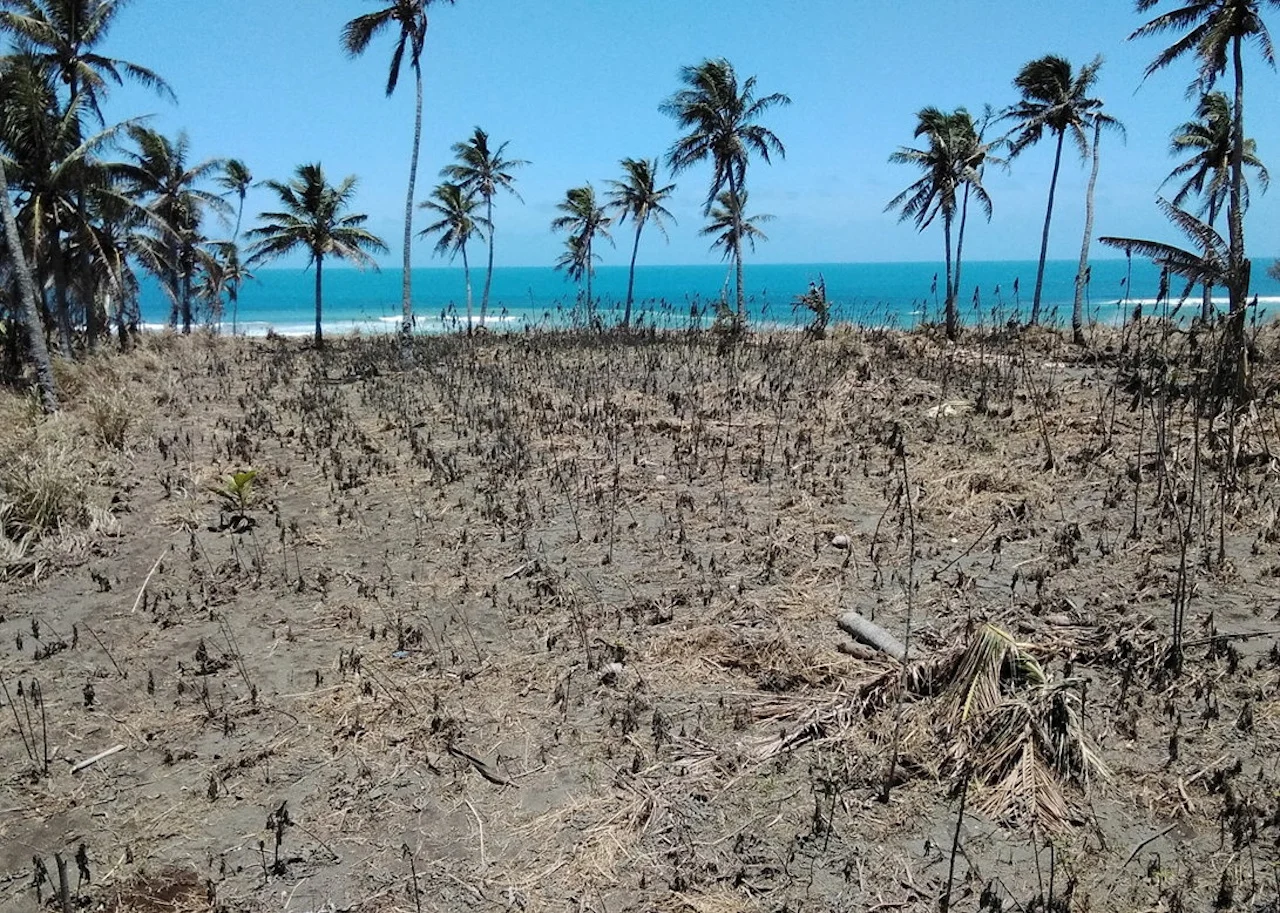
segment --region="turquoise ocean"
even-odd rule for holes
[[[940,263],[749,264],[745,270],[748,305],[753,325],[800,327],[810,316],[793,303],[814,282],[825,282],[833,320],[863,325],[908,327],[940,319],[946,278]],[[732,296],[732,272],[722,265],[636,267],[634,318],[642,325],[668,329],[711,324],[718,299]],[[222,314],[221,331],[251,335],[307,335],[314,327],[314,273],[300,269],[260,269],[241,289],[238,305]],[[487,325],[492,330],[571,326],[584,320],[576,287],[551,268],[495,267]],[[327,334],[387,332],[399,327],[401,270],[366,271],[325,267],[323,324]],[[1160,301],[1160,271],[1147,261],[1093,260],[1085,301],[1089,320],[1118,324],[1140,304],[1148,314],[1155,308],[1188,316],[1199,309],[1200,291],[1194,289],[1179,308],[1186,282],[1173,278],[1170,301]],[[1035,261],[982,261],[963,264],[959,302],[964,323],[1002,324],[1029,311],[1036,274]],[[462,268],[415,268],[412,275],[415,319],[418,332],[450,331],[465,327],[466,301]],[[1069,322],[1073,299],[1076,261],[1047,262],[1041,308],[1049,321]],[[625,266],[598,267],[592,288],[604,323],[618,322],[625,301],[628,271]],[[1252,293],[1258,296],[1258,317],[1280,313],[1280,283],[1266,275],[1270,260],[1254,262]],[[163,326],[169,314],[168,301],[154,283],[144,283],[141,305],[145,324]],[[472,269],[474,312],[478,320],[484,269]],[[1214,296],[1226,308],[1221,289]]]

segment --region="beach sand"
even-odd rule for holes
[[[1245,907],[1275,902],[1280,782],[1274,759],[1280,667],[1274,582],[1280,566],[1272,393],[1225,438],[1223,418],[1193,420],[1187,340],[1152,327],[1103,333],[1086,353],[1049,331],[970,337],[954,348],[928,332],[842,331],[821,342],[798,333],[755,336],[722,351],[713,335],[597,336],[570,334],[420,338],[409,370],[391,338],[335,339],[319,354],[302,340],[148,336],[137,351],[59,368],[67,411],[41,421],[24,397],[4,393],[0,503],[27,484],[59,495],[58,529],[0,546],[0,733],[0,911],[32,909],[56,887],[59,853],[81,906],[111,910],[566,910],[617,911],[934,910],[949,887],[954,910],[1033,908],[1116,910]],[[988,621],[1020,643],[1021,664],[994,667],[993,695],[1023,754],[997,770],[990,719],[958,715],[957,664]],[[903,696],[898,664],[849,640],[835,620],[854,611],[907,642],[913,673]],[[1049,755],[1046,708],[1072,717],[1082,740]],[[1183,669],[1170,672],[1171,608],[1186,595]],[[1261,339],[1260,388],[1273,390],[1275,338]]]

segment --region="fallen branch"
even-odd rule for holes
[[[72,766],[70,773],[75,774],[84,769],[92,765],[125,749],[127,747],[123,744],[119,744],[101,752]]]
[[[130,614],[136,613],[146,591],[148,585],[152,577],[169,551],[171,545],[166,545],[160,555],[156,560],[143,582],[140,588],[132,608]]]
[[[848,612],[838,618],[839,627],[858,641],[874,648],[900,662],[906,656],[906,649],[903,643],[883,628],[856,612]]]

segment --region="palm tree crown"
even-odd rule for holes
[[[1174,168],[1163,183],[1183,179],[1170,202],[1180,208],[1192,194],[1201,198],[1200,214],[1212,225],[1228,200],[1230,189],[1230,168],[1233,122],[1230,103],[1225,93],[1214,91],[1202,95],[1196,110],[1196,120],[1188,121],[1175,128],[1171,136],[1170,150],[1173,155],[1189,153],[1189,157]],[[1269,185],[1269,173],[1257,155],[1255,141],[1246,138],[1242,162],[1256,171],[1259,186],[1265,190]],[[1242,205],[1248,206],[1248,183],[1242,186]]]
[[[754,252],[757,241],[767,241],[768,237],[759,227],[760,223],[774,220],[774,216],[768,214],[746,215],[749,193],[744,190],[736,194],[724,190],[719,194],[709,213],[709,221],[698,233],[713,238],[711,248],[721,250],[724,260],[730,260],[745,241]]]
[[[441,169],[441,177],[460,186],[463,191],[484,200],[486,209],[488,260],[485,284],[482,296],[480,322],[483,327],[490,299],[494,258],[494,234],[493,207],[494,199],[499,191],[504,191],[524,202],[514,187],[513,170],[527,164],[524,160],[505,157],[508,141],[491,149],[488,133],[478,126],[466,141],[453,144],[451,150],[457,160]]]
[[[169,85],[155,72],[143,66],[99,54],[94,49],[104,40],[113,21],[126,0],[0,0],[0,30],[12,36],[18,48],[34,54],[66,84],[72,97],[82,92],[101,123],[100,101],[109,81],[121,86],[125,76],[170,98],[174,97]]]
[[[1280,0],[1184,0],[1185,5],[1160,15],[1137,29],[1129,36],[1130,40],[1170,32],[1185,32],[1174,43],[1157,55],[1144,71],[1148,77],[1182,57],[1190,55],[1198,58],[1197,78],[1192,84],[1192,90],[1206,91],[1214,86],[1218,78],[1226,72],[1234,44],[1245,39],[1254,39],[1268,64],[1275,65],[1272,41],[1259,11],[1262,6],[1280,6]],[[1136,0],[1137,12],[1145,13],[1157,6],[1162,0]]]
[[[923,172],[922,176],[890,201],[884,209],[900,209],[900,220],[912,219],[922,232],[941,214],[944,230],[946,273],[946,329],[951,338],[958,336],[959,318],[956,304],[960,257],[968,199],[973,196],[989,220],[992,212],[992,202],[982,182],[983,170],[994,144],[984,142],[968,110],[961,108],[949,113],[932,106],[918,111],[914,138],[928,140],[923,148],[901,147],[889,157],[890,163],[911,165]],[[952,224],[958,212],[961,216],[961,241],[956,245],[953,270]]]
[[[568,269],[571,279],[586,279],[586,301],[589,315],[594,319],[594,302],[591,289],[595,258],[594,243],[597,237],[612,241],[608,228],[612,221],[605,208],[598,202],[593,186],[589,183],[582,186],[569,189],[564,198],[556,207],[562,214],[552,221],[553,231],[567,231],[570,236],[562,263],[557,265]]]
[[[480,200],[475,196],[467,193],[456,183],[442,183],[434,189],[430,199],[420,204],[420,207],[438,216],[437,220],[420,231],[420,238],[439,234],[435,249],[436,254],[448,255],[451,260],[460,253],[463,259],[467,301],[467,329],[472,330],[472,303],[469,264],[467,256],[467,244],[477,236],[483,236],[483,230],[488,228],[488,220],[479,212]]]
[[[308,263],[316,266],[316,344],[322,344],[321,318],[322,272],[324,259],[331,256],[350,261],[359,267],[377,267],[369,252],[384,252],[388,249],[382,239],[363,228],[367,215],[347,213],[357,187],[357,178],[351,174],[335,187],[329,184],[319,163],[299,165],[291,182],[267,181],[264,185],[277,195],[283,207],[280,211],[260,213],[259,219],[263,224],[250,230],[247,235],[255,240],[250,252],[249,265],[267,261],[301,249],[309,253]]]
[[[646,223],[652,222],[666,238],[667,234],[664,219],[675,219],[663,204],[675,190],[675,184],[669,184],[659,187],[657,178],[658,166],[657,160],[625,158],[620,163],[624,173],[624,180],[610,180],[607,206],[614,214],[619,225],[630,218],[635,226],[635,231],[623,325],[630,326],[634,292],[635,267],[641,234]]]
[[[790,104],[789,97],[778,92],[757,98],[755,76],[749,77],[740,85],[733,67],[726,59],[705,59],[700,65],[681,68],[680,77],[683,86],[659,106],[661,111],[673,117],[686,133],[673,144],[667,155],[668,164],[676,174],[704,160],[711,160],[713,176],[703,210],[709,215],[721,192],[726,191],[738,204],[728,211],[741,213],[741,194],[745,189],[747,165],[752,154],[757,154],[768,164],[772,155],[785,156],[785,149],[780,139],[770,130],[756,121],[771,108]],[[743,261],[740,242],[749,234],[743,225],[730,234],[738,246],[732,253],[736,269],[736,321],[745,320],[745,295],[743,287]]]
[[[1103,101],[1090,95],[1102,65],[1102,57],[1097,57],[1074,73],[1070,61],[1055,55],[1048,55],[1028,62],[1015,77],[1014,85],[1022,93],[1022,100],[1009,108],[1002,118],[1016,122],[1010,141],[1010,159],[1039,142],[1047,132],[1057,138],[1030,321],[1034,325],[1039,319],[1049,233],[1064,140],[1069,134],[1082,158],[1089,154],[1089,132],[1096,120],[1103,125],[1119,126],[1118,122],[1102,111]]]

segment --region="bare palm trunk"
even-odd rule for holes
[[[472,290],[468,258],[465,243],[461,244],[461,251],[464,267],[464,275],[466,294],[467,332],[470,336],[472,332],[472,314],[473,310],[472,297]]]
[[[962,196],[961,213],[956,242],[955,261],[955,273],[953,294],[957,299],[962,286],[961,280],[963,247],[967,223],[967,210],[971,188],[967,182]],[[956,330],[958,335],[958,306],[957,309],[957,325]]]
[[[481,303],[479,324],[482,328],[485,323],[490,297],[494,258],[494,227],[492,217],[492,194],[486,194],[486,216],[489,227],[487,249],[488,247],[486,278]]]
[[[728,178],[729,190],[734,203],[733,248],[733,254],[736,274],[735,278],[736,314],[739,330],[745,325],[744,269],[741,243],[742,231],[742,212],[735,179],[731,168]]]
[[[1049,192],[1044,225],[1031,313],[1029,323],[1033,325],[1039,324],[1043,284],[1051,222],[1057,181],[1059,174],[1065,131],[1060,131],[1058,135],[1054,163]]]
[[[1095,211],[1095,191],[1100,165],[1100,139],[1102,123],[1101,118],[1095,118],[1093,143],[1091,150],[1091,171],[1086,193],[1085,224],[1081,252],[1075,282],[1072,318],[1073,343],[1083,346],[1085,342],[1083,327],[1084,321],[1084,293],[1087,282],[1088,268],[1088,257],[1092,236]]]
[[[192,274],[192,254],[190,250],[184,250],[181,281],[181,308],[183,328],[182,329],[183,335],[189,335],[192,329],[193,319],[191,296]]]
[[[1207,325],[1213,318],[1213,305],[1212,298],[1213,282],[1206,281],[1203,286],[1201,309],[1201,321]],[[1214,199],[1210,201],[1207,216],[1207,223],[1210,228],[1214,228],[1219,212],[1218,200]],[[1210,253],[1210,249],[1206,247],[1206,254]]]
[[[323,348],[322,321],[322,288],[323,254],[317,254],[316,259],[315,292],[315,329],[314,336],[316,349]]]
[[[592,240],[587,237],[585,254],[586,256],[586,265],[585,274],[586,282],[586,304],[588,321],[589,325],[594,326],[594,319],[595,313],[592,287],[593,271],[593,259]]]
[[[3,210],[4,230],[19,288],[21,321],[25,330],[41,396],[42,407],[48,414],[58,410],[58,401],[50,357],[36,299],[34,283],[26,261],[10,198],[6,174],[0,161],[0,206]]]
[[[634,276],[639,244],[644,223],[643,219],[637,221],[633,250],[631,257],[627,295],[622,327],[626,328],[630,326],[632,316],[634,285]]]
[[[1250,284],[1250,265],[1245,256],[1242,202],[1244,129],[1243,118],[1244,92],[1244,77],[1240,36],[1233,38],[1233,63],[1235,79],[1235,88],[1231,166],[1230,208],[1228,213],[1229,235],[1229,338],[1228,357],[1233,360],[1233,386],[1238,404],[1246,400],[1249,394],[1249,372],[1247,348],[1245,344],[1245,322],[1247,298]]]
[[[952,213],[947,211],[944,215],[944,230],[946,281],[945,326],[948,339],[955,340],[958,336],[958,316],[953,275],[952,246]]]
[[[58,331],[59,345],[61,356],[69,359],[73,357],[73,329],[71,319],[67,285],[67,268],[65,251],[62,242],[61,230],[55,229],[52,235],[51,255],[54,278],[54,289],[55,323]]]
[[[423,97],[422,75],[419,62],[415,59],[413,63],[416,93],[415,124],[411,155],[411,161],[405,205],[404,240],[402,263],[402,316],[401,335],[405,353],[410,353],[410,341],[413,331],[413,314],[411,280],[412,217],[422,129]],[[319,346],[319,325],[317,321],[317,343]],[[319,309],[319,300],[317,296],[317,309]]]

